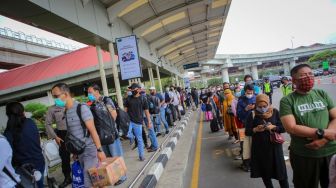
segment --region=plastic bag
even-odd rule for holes
[[[72,165],[72,187],[75,188],[84,188],[84,176],[82,167],[80,165],[79,161],[75,161]]]

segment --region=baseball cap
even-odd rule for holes
[[[132,85],[128,87],[128,88],[132,90],[137,88],[141,88],[141,86],[137,83],[132,83]]]
[[[157,89],[153,86],[152,86],[148,89],[151,90],[155,90]]]

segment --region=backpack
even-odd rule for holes
[[[118,110],[117,108],[117,114],[116,123],[119,131],[120,129],[122,133],[124,134],[122,135],[127,135],[129,127],[130,122],[130,118],[127,112],[126,112],[119,108]]]
[[[82,118],[81,112],[81,108],[82,104],[79,103],[77,107],[76,112],[80,120],[80,124],[83,130],[84,140],[79,139],[68,131],[67,132],[64,143],[67,150],[68,151],[73,154],[78,155],[83,153],[86,147],[85,138],[89,137],[89,134],[87,130],[84,122]],[[66,124],[68,127],[68,123],[66,115],[66,110],[65,113]]]
[[[149,109],[150,114],[158,114],[160,111],[160,106],[159,108],[160,101],[158,97],[149,95],[147,97]]]
[[[165,102],[167,103],[171,101],[171,99],[168,92],[165,92]]]
[[[95,126],[102,145],[109,145],[114,143],[114,141],[117,137],[117,132],[115,122],[106,105],[107,101],[107,97],[103,97],[103,99],[104,109],[98,108],[98,107],[95,102],[91,105],[90,109],[93,115],[94,119]]]

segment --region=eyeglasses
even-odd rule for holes
[[[53,98],[58,98],[63,94],[65,93],[63,93],[56,95],[52,95]]]

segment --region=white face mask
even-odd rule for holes
[[[253,94],[249,94],[251,95],[246,95],[247,98],[250,99],[253,97]]]

